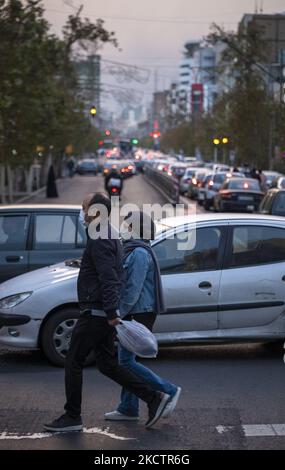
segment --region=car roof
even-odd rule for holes
[[[281,192],[285,192],[285,188],[272,188],[268,190],[266,194],[277,193]]]
[[[187,215],[184,216],[168,217],[161,219],[157,221],[159,224],[164,225],[170,228],[175,228],[187,224],[203,222],[213,222],[217,221],[225,222],[237,220],[252,221],[277,221],[285,223],[285,218],[281,216],[277,216],[258,214],[232,213],[216,213],[208,214],[201,213],[197,214]]]
[[[240,181],[244,183],[246,179],[246,181],[257,182],[258,184],[258,180],[254,178],[244,177],[246,178],[242,177],[234,176],[235,177],[231,177],[230,180],[231,182]]]
[[[13,204],[9,205],[0,205],[0,211],[3,210],[24,210],[22,211],[30,210],[34,211],[39,210],[53,210],[51,209],[60,210],[80,210],[82,206],[81,205],[57,204]]]

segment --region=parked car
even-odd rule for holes
[[[173,345],[195,343],[285,340],[285,218],[255,214],[196,214],[195,218],[191,216],[175,217],[161,220],[157,226],[159,232],[153,246],[161,268],[163,286],[166,299],[167,312],[158,317],[154,330],[160,344]],[[68,261],[19,276],[0,285],[0,346],[12,346],[18,348],[40,348],[53,364],[63,365],[70,341],[71,333],[79,314],[76,286],[80,261]]]
[[[275,171],[263,171],[264,176],[265,174],[266,180],[266,184],[268,188],[271,188],[275,181],[280,177],[285,176],[280,173]]]
[[[68,259],[81,256],[86,242],[86,236],[84,228],[78,222],[78,217],[81,206],[63,205],[8,205],[0,207],[0,282],[29,271],[36,269]]]
[[[123,160],[119,166],[120,166],[120,172],[123,178],[127,178],[134,175],[136,172],[136,166],[134,162],[135,161],[127,160]]]
[[[227,178],[225,172],[220,172],[218,173],[213,173],[211,178],[205,183],[205,191],[204,206],[205,210],[210,210],[214,205],[214,198],[215,196],[218,192],[224,182]]]
[[[76,168],[76,172],[80,175],[90,174],[97,175],[99,170],[98,163],[93,159],[85,159],[78,161],[78,163]]]
[[[196,170],[196,168],[186,168],[185,172],[181,179],[180,180],[180,194],[186,194],[188,191],[189,184],[191,180],[191,179],[194,175]]]
[[[272,182],[271,187],[274,188],[281,189],[285,189],[285,176],[281,176],[279,177]]]
[[[213,164],[213,171],[217,173],[220,172],[229,172],[231,171],[230,166],[229,166],[225,164],[216,163],[218,164]]]
[[[177,178],[180,180],[186,172],[187,165],[188,164],[179,162],[175,164],[171,164],[168,169],[168,174]]]
[[[206,192],[206,188],[213,175],[212,173],[204,173],[204,174],[200,180],[198,181],[197,196],[197,202],[200,206],[204,205],[205,198]]]
[[[270,189],[266,194],[261,202],[260,206],[259,211],[262,214],[268,214],[272,215],[285,216],[285,189]]]
[[[198,170],[197,168],[189,183],[188,190],[187,194],[190,199],[197,199],[198,195],[199,188],[203,186],[203,183],[208,172],[209,172],[208,169],[203,168],[199,168]]]
[[[263,198],[264,194],[261,190],[259,182],[256,179],[240,178],[233,177],[235,178],[226,179],[217,193],[214,198],[214,209],[221,212],[232,211],[242,211],[253,212],[258,210],[260,203]]]

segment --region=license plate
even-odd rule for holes
[[[255,207],[252,205],[248,205],[247,208],[248,211],[254,211]]]
[[[239,196],[239,200],[242,201],[252,201],[253,199],[253,197],[251,196]]]

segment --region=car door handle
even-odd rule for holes
[[[20,262],[18,261],[23,260],[23,256],[7,256],[6,259],[7,262]]]
[[[203,282],[202,281],[199,285],[199,288],[202,289],[208,289],[212,287],[212,284],[210,282],[206,281]]]
[[[285,275],[282,277],[282,281],[284,281],[285,283]]]

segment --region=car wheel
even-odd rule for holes
[[[64,367],[66,357],[69,347],[73,329],[79,317],[79,311],[75,308],[66,308],[55,313],[47,320],[43,327],[41,339],[41,345],[43,352],[49,361],[55,366]],[[86,360],[86,365],[89,365],[95,361],[91,354]]]

